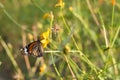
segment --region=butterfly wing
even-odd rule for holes
[[[39,40],[37,41],[35,41],[29,44],[24,48],[21,50],[21,53],[24,55],[29,55],[27,54],[32,55],[33,55],[37,57],[41,57],[43,54],[43,48]]]
[[[43,56],[43,49],[41,43],[37,42],[37,44],[33,46],[32,51],[32,55],[37,56],[35,57],[39,57]]]

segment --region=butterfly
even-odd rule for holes
[[[23,55],[32,55],[38,57],[42,57],[44,52],[42,45],[40,41],[41,40],[36,40],[38,41],[34,41],[30,43],[20,50]]]

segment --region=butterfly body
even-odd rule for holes
[[[24,55],[33,55],[37,57],[39,57],[43,56],[43,51],[44,53],[43,48],[41,43],[38,39],[37,41],[32,42],[23,48],[21,49],[21,53]]]

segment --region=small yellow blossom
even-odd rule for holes
[[[71,11],[73,11],[73,7],[70,6],[69,9]]]
[[[112,2],[113,7],[115,4],[115,0],[111,0]]]
[[[44,19],[51,18],[49,19],[53,20],[54,16],[52,12],[48,13],[45,13],[43,16]]]
[[[48,30],[40,35],[40,39],[42,40],[43,39],[48,39],[50,34],[50,29],[48,29]]]
[[[50,17],[50,14],[49,13],[45,13],[43,16],[44,20],[45,19]]]
[[[41,39],[42,46],[44,49],[47,45],[48,43],[49,45],[50,40],[44,39],[42,41]]]
[[[40,35],[40,41],[42,44],[42,45],[44,49],[47,45],[48,43],[49,45],[50,39],[49,41],[50,29],[48,29],[48,30]]]
[[[40,75],[44,73],[46,69],[46,64],[43,64],[39,69],[39,73]]]
[[[70,47],[67,45],[66,44],[63,50],[64,53],[67,54],[70,52]]]
[[[64,0],[58,0],[58,2],[55,6],[55,7],[59,7],[64,8],[65,4],[63,1]]]

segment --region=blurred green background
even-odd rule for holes
[[[24,76],[24,80],[30,79],[41,80],[39,79],[52,80],[60,80],[58,79],[69,80],[73,79],[76,80],[112,80],[118,80],[120,79],[119,74],[120,76],[120,35],[119,31],[120,27],[120,1],[116,0],[115,6],[113,3],[114,0],[64,0],[62,1],[66,4],[63,8],[59,7],[55,7],[55,5],[60,2],[56,0],[4,0],[0,0],[0,35],[3,40],[7,45],[9,47],[13,57],[19,68]],[[34,40],[30,40],[29,34],[34,34],[34,26],[36,26],[36,30],[35,31],[36,35],[34,36],[38,36],[49,28],[51,27],[51,20],[48,18],[44,18],[44,14],[52,12],[53,12],[54,18],[54,19],[52,23],[53,28],[56,23],[61,30],[58,34],[54,34],[52,41],[45,50],[59,50],[61,46],[64,51],[64,46],[67,44],[71,50],[81,51],[80,53],[72,52],[73,53],[63,54],[67,52],[54,53],[51,57],[51,55],[49,54],[44,54],[44,61],[42,64],[45,64],[47,68],[47,71],[43,72],[43,75],[39,74],[39,69],[40,65],[36,66],[36,68],[38,68],[35,73],[31,78],[30,74],[32,74],[32,72],[27,70],[24,58],[21,54],[19,50],[21,48],[22,48],[24,42],[22,37],[24,32],[27,35],[25,44],[29,43]],[[1,43],[0,44],[0,79],[3,80],[10,80],[15,79],[19,80],[20,79],[17,75],[17,78],[15,77],[17,72],[15,68],[14,67],[13,62],[11,62],[10,57],[5,53],[7,53],[5,49]],[[29,56],[29,60],[31,68],[32,67],[34,67],[36,60],[38,59],[32,56]],[[22,30],[25,25],[26,29],[24,31]],[[53,55],[54,59],[54,62],[52,61],[52,57]],[[78,48],[76,47],[75,42],[77,43]],[[64,55],[68,57],[66,59],[64,56]],[[67,59],[68,59],[69,62],[67,64]],[[72,72],[70,69],[71,66]],[[65,46],[65,50],[67,49]],[[69,27],[69,29],[66,28]],[[71,36],[72,34],[73,38]],[[55,63],[56,67],[54,65]],[[57,72],[58,70],[59,74]],[[73,71],[74,75],[72,73]],[[72,33],[71,35],[69,34]],[[82,54],[83,56],[80,55]],[[75,79],[74,77],[75,74]],[[40,63],[41,64],[41,60]]]

